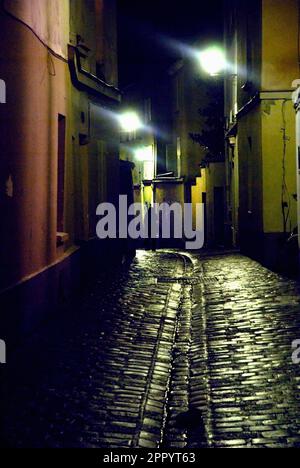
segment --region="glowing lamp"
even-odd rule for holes
[[[201,66],[204,71],[212,76],[215,76],[221,73],[225,69],[226,63],[225,55],[222,49],[216,47],[212,47],[199,53],[199,58]]]
[[[143,126],[142,122],[136,112],[127,112],[119,116],[119,120],[122,130],[129,133],[132,132],[139,130]]]

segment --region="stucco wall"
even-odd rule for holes
[[[6,222],[10,235],[6,237],[7,243],[1,243],[5,260],[5,276],[4,281],[10,284],[36,272],[55,261],[56,257],[56,205],[57,177],[57,128],[58,114],[67,115],[68,81],[68,67],[66,63],[49,55],[47,50],[27,28],[5,15],[1,20],[0,40],[2,45],[0,57],[5,63],[0,72],[8,85],[7,105],[1,107],[1,127],[5,126],[6,131],[1,131],[4,156],[1,160],[1,171],[7,177],[11,176],[13,187],[11,198],[5,203],[11,205],[7,213]]]
[[[69,0],[4,0],[4,6],[7,11],[18,18],[29,26],[41,40],[45,43],[58,54],[66,58],[67,58],[67,46],[69,39]]]
[[[200,204],[203,203],[203,194],[206,193],[206,170],[202,168],[201,173],[201,177],[197,177],[196,180],[196,185],[192,187],[192,193],[193,215],[193,227],[195,230],[196,224],[196,204]]]
[[[100,101],[73,86],[68,63],[50,53],[29,28],[4,13],[0,18],[1,23],[0,34],[0,75],[7,83],[7,104],[0,106],[1,146],[0,171],[1,177],[1,213],[6,222],[1,224],[0,263],[1,273],[0,290],[30,278],[52,265],[77,241],[87,240],[96,235],[95,205],[102,201],[115,201],[119,190],[119,170],[118,131],[107,118]],[[64,228],[71,240],[62,249],[57,249],[57,192],[58,170],[58,114],[66,117],[65,163]],[[80,144],[80,134],[86,134],[88,145]],[[69,14],[65,11],[64,23],[69,24]],[[9,181],[10,196],[5,195],[6,185]],[[103,141],[106,150],[100,149]],[[110,182],[105,188],[106,180]]]
[[[262,90],[287,90],[291,89],[292,81],[296,79],[299,73],[298,62],[298,43],[299,27],[298,0],[286,0],[282,1],[274,0],[263,0],[262,19],[263,42],[262,57]]]
[[[258,234],[263,228],[262,207],[263,209],[262,190],[263,187],[262,182],[262,152],[261,119],[260,106],[257,106],[239,120],[239,126],[238,139],[239,161],[239,212],[240,228],[244,235],[248,236],[252,233]]]
[[[284,200],[290,204],[290,218],[287,227],[289,231],[297,226],[297,202],[293,196],[297,193],[296,181],[295,134],[295,116],[293,106],[291,101],[283,104],[284,101],[264,101],[262,104],[262,131],[263,165],[263,194],[264,232],[269,233],[283,232],[282,197],[283,164],[284,150],[283,134],[282,130],[284,126],[283,118],[283,111],[286,122],[286,152],[285,159],[286,181],[288,193],[284,195]]]
[[[202,147],[190,138],[190,134],[202,133],[201,132],[205,126],[205,118],[200,114],[199,110],[205,108],[208,104],[207,89],[199,66],[186,59],[182,67],[173,74],[171,82],[172,88],[172,101],[173,125],[172,135],[174,148],[177,148],[177,138],[180,138],[181,148],[181,175],[189,179],[195,179],[199,173],[199,166],[205,154],[205,152]],[[177,155],[175,150],[174,156]]]

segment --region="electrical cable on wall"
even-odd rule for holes
[[[32,27],[20,18],[15,15],[8,10],[5,5],[3,3],[2,8],[3,12],[8,16],[15,21],[16,21],[26,27],[38,40],[48,51],[48,53],[57,58],[65,62],[66,63],[68,63],[68,59],[54,51],[37,33],[34,29],[33,27]],[[299,66],[300,68],[300,63]]]
[[[290,221],[290,232],[292,228],[290,216],[291,210],[291,198],[288,187],[286,177],[286,170],[287,148],[287,142],[291,139],[287,135],[286,106],[289,100],[284,100],[282,104],[282,120],[283,124],[282,128],[283,138],[283,147],[282,170],[282,186],[281,201],[283,221],[284,233],[286,236],[287,232],[289,219]]]

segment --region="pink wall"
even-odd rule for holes
[[[52,49],[58,54],[67,57],[67,44],[69,41],[69,0],[4,0],[4,9],[24,22]]]
[[[119,192],[119,135],[117,125],[109,120],[103,106],[104,95],[90,95],[88,89],[83,91],[76,82],[71,83],[71,72],[67,60],[50,52],[28,26],[1,11],[0,16],[0,78],[6,81],[7,89],[7,104],[0,106],[1,155],[0,164],[0,291],[5,288],[40,272],[74,251],[74,242],[91,239],[78,237],[75,226],[80,225],[92,237],[96,237],[95,206],[99,203],[98,194],[101,188],[95,182],[94,166],[102,168],[98,180],[107,185],[107,201],[115,200]],[[69,27],[69,11],[60,11],[57,0],[24,0],[24,5],[19,1],[9,2],[16,13],[35,27],[42,34],[52,30],[53,45],[61,43],[62,37]],[[66,135],[64,213],[64,229],[70,237],[64,235],[65,243],[57,250],[58,117],[59,113],[66,117]],[[83,9],[73,11],[75,21],[72,28],[74,34],[85,33],[80,16],[91,12],[92,0],[78,0]],[[99,147],[103,144],[105,148],[104,161],[102,165]],[[81,145],[79,136],[82,132],[86,137],[88,145]],[[37,5],[37,12],[26,8],[29,3]],[[49,29],[43,30],[45,15],[49,21]],[[54,12],[59,12],[55,28],[53,22]],[[90,32],[87,19],[84,23],[88,36]],[[42,6],[48,5],[42,16]],[[54,8],[49,15],[49,4]],[[62,0],[62,5],[70,4]],[[110,105],[105,99],[106,108]],[[116,107],[117,100],[111,104]],[[86,203],[85,210],[80,208]],[[113,72],[117,77],[117,68]],[[89,8],[85,11],[86,2]],[[69,42],[65,39],[64,46]]]
[[[9,284],[41,270],[56,259],[56,207],[57,153],[57,113],[66,114],[67,80],[68,66],[61,60],[55,59],[27,28],[12,19],[5,17],[1,19],[0,40],[1,44],[0,59],[2,63],[0,74],[7,84],[7,104],[0,107],[1,140],[3,152],[1,159],[1,173],[7,179],[10,175],[13,183],[13,196],[4,200],[2,207],[5,213],[4,242],[1,243],[2,265],[5,272],[5,282]]]

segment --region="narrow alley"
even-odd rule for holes
[[[271,272],[248,258],[235,254],[209,256],[167,251],[156,253],[140,251],[133,263],[99,279],[86,293],[82,301],[49,324],[23,347],[6,369],[1,399],[2,444],[7,447],[175,448],[228,447],[300,447],[300,366],[292,363],[292,341],[299,339],[299,324],[300,285]]]
[[[95,463],[121,463],[136,466],[146,460],[136,453],[149,454],[151,463],[198,463],[199,449],[258,448],[300,448],[300,0],[211,0],[207,2],[162,0],[0,0],[0,448],[94,449]],[[82,452],[84,467],[89,456]]]

